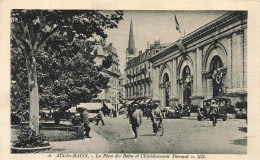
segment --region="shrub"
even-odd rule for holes
[[[25,120],[25,119],[21,113],[17,113],[13,112],[11,114],[11,124],[14,125],[21,124],[19,123]]]
[[[49,143],[45,141],[46,139],[46,137],[41,133],[40,132],[37,136],[36,133],[36,132],[32,130],[28,127],[23,127],[21,130],[20,134],[18,136],[18,141],[15,142],[13,146],[16,147],[25,147],[29,148],[38,147],[49,146]]]

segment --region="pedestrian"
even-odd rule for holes
[[[113,118],[117,117],[117,112],[114,108],[113,111]]]
[[[159,127],[161,126],[162,122],[162,113],[159,107],[159,105],[157,102],[154,106],[154,110],[153,108],[151,116],[153,130],[153,134],[156,135]],[[158,125],[157,122],[157,121],[159,121]]]
[[[149,102],[147,106],[147,111],[146,109],[147,113],[147,118],[148,120],[150,116],[151,118],[151,110],[152,106],[150,102]]]
[[[218,105],[217,105],[215,100],[213,100],[212,99],[209,113],[210,115],[211,120],[212,118],[213,123],[213,127],[215,127],[217,123],[218,113],[219,115],[219,109]]]
[[[135,135],[135,138],[137,138],[138,134],[137,130],[141,124],[142,122],[142,114],[140,109],[138,105],[139,104],[135,104],[131,107],[133,108],[130,110],[129,116],[129,120],[133,131]]]
[[[99,121],[101,121],[103,126],[105,125],[104,122],[103,117],[104,119],[104,115],[102,111],[101,110],[100,108],[98,115],[97,113],[97,121],[95,125],[98,125]]]
[[[110,118],[113,118],[113,112],[114,111],[110,110],[109,115]]]
[[[89,124],[90,124],[89,117],[89,113],[88,115],[87,109],[84,109],[81,115],[84,126],[85,132],[85,137],[88,138],[93,138],[91,137],[90,137],[89,133],[90,133],[91,128]]]

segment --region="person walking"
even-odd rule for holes
[[[153,108],[151,116],[153,130],[153,134],[156,135],[158,130],[158,126],[159,128],[162,123],[162,113],[159,107],[159,105],[157,102],[154,106],[154,110]],[[157,121],[159,120],[159,122],[157,125]]]
[[[142,114],[140,109],[138,105],[139,104],[135,104],[132,106],[132,110],[131,108],[129,115],[129,119],[132,129],[132,130],[134,133],[135,134],[135,138],[137,138],[138,134],[137,130],[141,124],[142,122]]]
[[[104,122],[103,117],[104,119],[104,115],[102,111],[101,110],[100,108],[98,115],[97,113],[97,121],[95,125],[98,125],[99,121],[101,121],[103,126],[105,125]]]
[[[81,116],[82,117],[83,125],[84,123],[85,135],[86,138],[93,138],[91,137],[90,137],[89,133],[90,133],[91,128],[89,124],[90,124],[89,117],[87,110],[88,109],[84,109]]]
[[[215,127],[217,123],[218,113],[219,115],[219,109],[218,105],[217,105],[215,100],[212,100],[211,103],[210,112],[209,110],[210,118],[211,118],[213,123],[213,127]]]

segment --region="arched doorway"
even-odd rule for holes
[[[218,55],[217,55],[212,58],[210,66],[210,70],[212,74],[212,78],[213,94],[213,98],[220,97],[224,96],[223,95],[223,85],[225,76],[223,72],[223,63],[221,59]]]
[[[170,98],[169,93],[170,85],[169,80],[169,76],[166,72],[163,77],[163,83],[165,86],[165,91],[164,89],[165,95],[165,100],[164,98],[165,104],[165,106],[169,106],[169,96]]]
[[[182,73],[183,81],[183,104],[190,105],[191,103],[191,86],[192,88],[191,83],[191,72],[189,66],[185,66]]]

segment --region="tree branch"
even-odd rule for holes
[[[27,48],[30,46],[27,46],[28,45],[26,41],[21,38],[18,38],[13,31],[12,29],[11,31],[11,35],[14,40],[18,46],[27,57],[28,55],[27,54],[29,53],[25,52],[26,50],[26,45],[27,47]]]
[[[44,37],[43,36],[42,40],[39,40],[38,43],[36,43],[34,47],[37,47],[35,48],[37,52],[39,48],[39,47],[50,38],[51,38],[51,36],[55,34],[55,33],[59,31],[59,26],[56,26],[55,28]]]
[[[41,37],[40,34],[43,34],[42,30],[47,26],[53,23],[55,21],[51,20],[50,21],[46,23],[43,21],[42,22],[40,17],[39,19],[39,23],[40,27],[39,28],[35,34],[34,41],[35,42],[38,40],[36,39]]]

